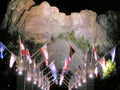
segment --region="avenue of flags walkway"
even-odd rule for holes
[[[53,77],[52,81],[54,82],[58,82],[58,77],[57,72],[58,72],[54,62],[54,60],[51,62],[49,62],[49,56],[47,44],[46,42],[42,47],[39,48],[39,50],[42,54],[44,58],[43,62],[45,63],[46,67],[48,67],[49,68],[51,72]],[[69,70],[69,66],[70,62],[74,62],[74,55],[76,52],[71,45],[67,46],[69,47],[69,51],[67,56],[66,54],[65,57],[64,65],[61,72],[59,79],[59,81],[58,85],[61,86],[65,77],[65,73]],[[20,59],[22,62],[24,56],[28,61],[29,64],[33,64],[34,66],[33,65],[33,70],[35,73],[37,66],[36,64],[33,60],[32,62],[31,56],[29,50],[30,49],[25,48],[25,47],[20,37],[19,36],[20,52]],[[98,56],[97,54],[96,47],[93,43],[93,49],[92,47],[93,51],[94,59],[100,64],[103,69],[106,67],[105,62],[106,62],[105,57],[108,54],[112,55],[111,56],[111,61],[114,62],[115,57],[116,47],[114,47],[109,51],[101,58],[98,61]],[[9,67],[12,68],[14,64],[18,57],[12,52],[0,41],[0,59],[2,60],[4,57],[4,51],[7,50],[11,55],[9,63]],[[98,76],[98,69],[96,65],[95,70],[95,75]]]

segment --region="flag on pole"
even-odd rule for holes
[[[1,41],[0,43],[0,58],[3,59],[3,53],[5,49],[5,47],[3,43]]]
[[[37,70],[37,66],[35,61],[34,60],[33,67],[33,71],[36,72]]]
[[[47,44],[44,45],[44,46],[40,48],[40,50],[42,53],[44,57],[44,61],[47,67],[48,65],[48,51]]]
[[[22,42],[21,38],[19,39],[20,47],[20,52],[21,56],[25,56],[25,51],[26,53],[25,48]]]
[[[67,67],[67,69],[63,68],[62,71],[61,76],[60,74],[59,86],[61,86],[64,79],[64,75],[68,69]]]
[[[60,75],[59,86],[61,86],[64,79],[64,75],[62,74]]]
[[[93,50],[94,54],[94,58],[97,62],[98,57],[97,59],[97,54],[95,44],[93,44]]]
[[[51,81],[56,81],[57,79],[57,72],[56,67],[54,63],[54,61],[50,63],[49,67],[53,76],[53,80]]]
[[[16,60],[16,56],[12,53],[11,54],[10,60],[9,67],[12,68]]]
[[[99,62],[103,69],[105,69],[106,65],[105,64],[105,58],[103,56],[99,61]]]
[[[24,52],[24,56],[25,54],[27,61],[28,59],[29,64],[33,63],[32,62],[30,54],[29,49],[25,49]]]
[[[96,77],[98,77],[98,67],[96,65],[95,68],[94,72]]]
[[[71,60],[70,56],[66,56],[65,58],[65,62],[63,68],[64,70],[68,70],[68,65],[69,65]]]
[[[111,49],[110,52],[110,53],[112,57],[112,62],[113,62],[115,57],[116,47],[115,47]]]
[[[74,52],[75,54],[75,50],[71,47],[73,46],[69,45],[69,55],[72,60],[73,57]]]

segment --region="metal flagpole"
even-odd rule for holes
[[[43,63],[44,61],[43,59],[37,66],[37,67]],[[52,54],[51,52],[49,56],[53,55]]]
[[[49,87],[53,85],[54,83],[53,81],[49,86]]]
[[[102,57],[105,57],[109,52],[110,54],[110,51],[114,48],[116,49],[116,46],[111,49]]]
[[[43,63],[44,61],[43,59],[37,66],[37,67]]]
[[[38,53],[39,50],[40,52],[39,48],[31,57],[31,58],[36,54]]]
[[[50,75],[50,71],[43,77],[44,79],[49,73]]]
[[[51,87],[54,83],[53,81],[48,87]],[[52,75],[47,79],[49,80],[52,76]],[[51,79],[50,83],[52,81]],[[57,79],[58,79],[58,78],[57,77]]]
[[[63,76],[68,80],[69,80],[65,75]]]
[[[78,53],[81,52],[78,48],[77,50],[72,47],[75,51],[75,53],[77,53],[79,57],[80,54]],[[68,41],[67,44],[69,44]],[[72,46],[72,45],[71,44],[71,46]],[[80,52],[78,52],[78,51],[79,51]]]
[[[31,57],[31,58],[36,54],[38,53],[39,50],[40,52],[39,48]],[[48,41],[41,47],[41,49],[44,45],[48,44]]]
[[[18,49],[20,49],[19,52],[20,56],[20,60],[22,60],[22,56],[21,47]],[[19,47],[20,45],[20,41],[21,39],[19,34],[19,36]]]
[[[46,67],[40,72],[44,72],[48,67]]]
[[[50,64],[41,71],[43,72],[48,68]],[[53,60],[52,62],[54,62]]]
[[[64,78],[65,82],[67,83],[69,82],[65,79],[67,78]]]
[[[67,82],[63,81],[64,84],[69,88],[69,86],[65,83]]]
[[[73,78],[68,72],[67,73],[71,78]]]
[[[5,47],[7,51],[11,54],[11,51],[0,41]]]
[[[52,75],[48,78],[48,79],[52,78]],[[52,80],[51,79],[51,81],[52,81]]]

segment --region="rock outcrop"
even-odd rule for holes
[[[62,34],[67,33],[73,31],[75,32],[76,37],[80,37],[83,36],[87,39],[92,43],[96,38],[97,44],[102,45],[106,45],[107,43],[106,38],[105,34],[106,35],[105,31],[101,30],[101,28],[97,22],[96,23],[97,14],[94,12],[90,10],[83,10],[79,12],[75,12],[70,14],[71,15],[66,15],[65,13],[59,12],[59,10],[58,8],[54,6],[50,6],[50,4],[49,3],[45,1],[40,4],[41,5],[36,5],[34,1],[32,0],[11,0],[8,7],[6,14],[5,13],[5,18],[3,22],[2,27],[4,28],[8,27],[8,28],[11,32],[17,30],[22,33],[25,34],[26,38],[34,37],[37,43],[38,42],[43,42],[48,41],[52,38],[50,37],[57,37],[59,34],[64,33]]]

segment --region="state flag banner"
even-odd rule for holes
[[[6,48],[2,42],[0,42],[0,58],[3,59],[3,53],[5,49]]]

